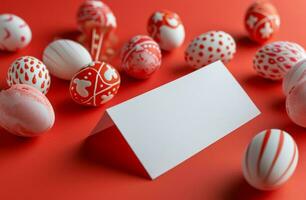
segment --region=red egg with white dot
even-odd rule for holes
[[[150,36],[139,35],[134,37],[127,42],[122,49],[121,60],[121,67],[128,75],[138,79],[145,79],[150,77],[154,72],[160,68],[161,64],[161,51],[159,46]]]
[[[273,80],[281,80],[292,67],[294,65],[301,60],[305,58],[306,54],[305,55],[305,50],[301,46],[297,44],[292,42],[279,41],[277,42],[269,43],[257,51],[253,60],[253,66],[259,75],[265,78]]]
[[[254,41],[262,44],[271,39],[274,35],[279,29],[280,25],[280,17],[274,5],[269,2],[265,1],[257,1],[251,5],[247,11],[244,22],[245,22],[245,26],[250,38]]]
[[[236,44],[232,36],[222,31],[211,31],[200,35],[193,39],[188,46],[185,52],[185,60],[191,67],[196,68],[200,68],[218,60],[220,60],[225,63],[228,63],[233,57],[236,51]]]
[[[120,86],[120,76],[116,69],[112,66],[107,63],[103,62],[96,61],[91,63],[86,67],[75,74],[71,81],[70,86],[70,93],[73,100],[79,104],[89,106],[94,106],[96,107],[106,103],[114,97],[117,93]]]
[[[7,81],[8,85],[11,86],[15,84],[25,84],[33,86],[44,94],[46,94],[49,90],[51,82],[51,80],[48,69],[47,68],[42,61],[41,61],[34,57],[30,56],[24,56],[17,59],[13,62],[8,70]]]
[[[163,11],[157,11],[153,13],[148,22],[147,29],[148,32],[151,37],[159,44],[161,49],[168,51],[170,51],[176,48],[177,48],[183,44],[185,37],[185,31],[184,26],[180,17],[175,13],[171,11],[165,10],[161,10]]]

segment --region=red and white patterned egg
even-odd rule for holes
[[[121,60],[121,66],[124,71],[129,75],[135,78],[141,79],[145,79],[150,77],[154,72],[160,68],[161,64],[161,51],[158,44],[154,41],[151,37],[142,35],[137,35],[131,39],[126,43],[122,49]]]
[[[110,65],[104,62],[100,62],[96,61],[89,64],[86,68],[82,69],[77,73],[75,75],[72,79],[70,85],[70,93],[73,100],[78,103],[82,105],[91,106],[99,106],[106,103],[114,97],[117,93],[120,86],[120,76],[116,69]]]
[[[32,33],[30,28],[26,22],[24,20],[17,16],[12,14],[1,14],[0,17],[0,50],[9,51],[16,51],[25,47],[30,43],[32,37]]]
[[[257,51],[253,60],[253,66],[259,75],[265,78],[273,80],[278,80],[282,79],[285,75],[292,67],[294,65],[301,60],[306,57],[305,50],[301,46],[295,43],[289,42],[279,41],[277,42],[269,43]]]
[[[242,163],[244,176],[248,183],[254,187],[261,190],[272,190],[277,188],[284,184],[287,180],[291,177],[295,170],[298,162],[298,149],[296,143],[290,135],[284,131],[277,129],[268,129],[257,134],[252,140],[248,146]]]
[[[81,5],[79,8],[77,15],[77,20],[79,27],[79,29],[85,32],[89,32],[94,28],[116,28],[117,26],[116,19],[112,11],[109,7],[109,6],[99,0],[85,0]]]
[[[168,51],[170,51],[176,48],[177,48],[183,44],[185,37],[185,30],[182,22],[179,16],[175,13],[171,11],[165,10],[161,10],[163,11],[155,11],[149,19],[147,27],[147,30],[150,36],[159,44],[161,49]]]
[[[51,82],[51,80],[48,69],[47,68],[41,61],[34,57],[28,56],[24,56],[17,59],[13,62],[8,70],[7,82],[9,86],[11,86],[15,84],[25,84],[33,86],[44,94],[46,94],[49,90]]]
[[[205,33],[198,36],[191,41],[185,52],[185,59],[188,64],[192,67],[197,69],[207,65],[218,60],[220,60],[225,63],[228,63],[233,57],[236,51],[236,44],[232,36],[222,31],[211,31],[206,33]]]
[[[275,7],[270,3],[266,1],[258,1],[251,5],[247,11],[245,18],[245,25],[246,29],[249,34],[250,39],[259,43],[263,43],[271,39],[275,33],[279,30],[280,24],[280,17]]]
[[[288,72],[285,76],[283,80],[283,90],[285,95],[288,95],[295,86],[300,82],[304,80],[306,80],[306,59],[304,59],[294,65]]]

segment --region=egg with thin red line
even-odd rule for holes
[[[218,60],[220,60],[225,63],[228,63],[233,57],[236,51],[236,44],[232,36],[222,31],[212,31],[205,33],[198,36],[191,41],[185,51],[185,59],[189,66],[193,68],[200,68]]]
[[[44,94],[46,94],[49,90],[51,82],[51,78],[48,70],[44,63],[36,58],[31,56],[24,56],[15,60],[8,69],[7,80],[8,85],[11,86],[15,84],[25,84],[33,86]]]

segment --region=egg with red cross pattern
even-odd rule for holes
[[[71,81],[70,86],[70,93],[73,100],[78,103],[82,105],[91,106],[99,106],[107,102],[113,98],[117,93],[120,86],[120,76],[116,69],[107,63],[103,62],[96,61],[91,63],[86,67],[75,74]]]
[[[161,10],[163,11],[155,11],[149,19],[147,27],[147,30],[150,36],[159,44],[161,49],[168,51],[170,51],[181,46],[184,41],[185,37],[185,30],[182,22],[179,16],[175,13],[171,11],[165,10]]]
[[[266,45],[257,51],[253,60],[253,66],[259,75],[265,78],[273,80],[279,80],[283,78],[286,74],[292,67],[294,65],[301,60],[305,58],[306,54],[304,48],[299,45],[295,43],[290,42],[278,41],[279,42],[274,42]]]
[[[31,40],[32,36],[32,33],[30,28],[26,22],[24,20],[17,16],[12,14],[1,14],[0,17],[0,50],[9,51],[16,51],[23,48],[29,44]]]
[[[266,1],[259,1],[252,4],[247,11],[245,18],[245,26],[250,38],[254,41],[259,43],[263,43],[271,39],[275,33],[279,30],[280,24],[280,17],[275,7],[270,3]]]
[[[25,84],[33,86],[44,94],[46,94],[49,90],[51,82],[51,79],[47,67],[44,65],[45,64],[36,58],[31,56],[24,56],[15,60],[11,65],[8,70],[7,81],[8,85],[11,86],[15,84]]]
[[[247,182],[254,187],[261,190],[271,190],[279,188],[281,186],[291,177],[295,170],[298,162],[298,149],[296,144],[293,138],[289,134],[282,130],[278,129],[269,129],[261,132],[254,137],[248,146],[242,164],[243,170],[243,174]]]
[[[205,33],[198,36],[191,41],[185,51],[185,60],[191,67],[196,68],[200,68],[218,60],[220,60],[225,63],[228,63],[233,57],[236,51],[236,44],[232,36],[222,31],[212,31]]]
[[[130,76],[140,79],[145,79],[150,77],[154,72],[160,68],[161,64],[161,51],[159,46],[151,37],[142,35],[137,35],[131,39],[126,43],[122,49],[121,56],[121,66],[124,71]]]

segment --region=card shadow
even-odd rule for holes
[[[91,136],[87,138],[84,142],[81,147],[81,153],[82,157],[88,161],[95,163],[104,167],[110,168],[114,170],[147,179],[151,180],[149,176],[142,165],[117,128],[113,126],[97,134]]]

